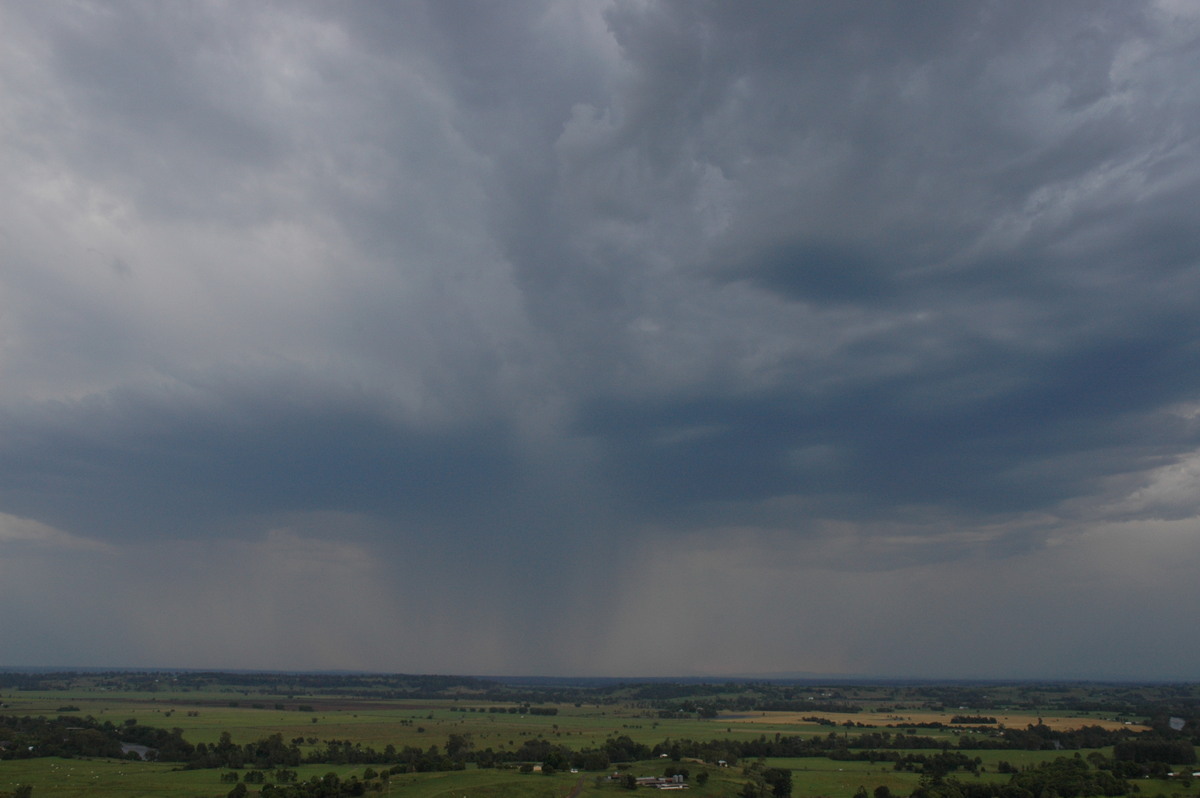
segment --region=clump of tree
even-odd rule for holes
[[[1194,764],[1196,760],[1195,748],[1189,740],[1183,739],[1133,739],[1120,742],[1114,746],[1113,755],[1114,760],[1138,763],[1161,762],[1172,764]]]
[[[790,798],[793,787],[791,770],[784,768],[768,768],[762,761],[758,761],[746,768],[744,772],[749,778],[739,794],[741,798]]]
[[[1031,766],[1014,773],[1007,784],[967,781],[933,775],[923,777],[909,798],[1034,798],[1038,796],[1057,796],[1061,798],[1082,798],[1086,796],[1121,796],[1129,794],[1132,790],[1130,783],[1110,772],[1093,767],[1082,756],[1058,758]]]
[[[351,796],[362,796],[370,792],[383,793],[387,775],[368,777],[364,774],[363,780],[355,776],[344,779],[332,772],[320,777],[314,776],[307,780],[288,784],[265,784],[258,794],[263,798],[347,798]]]
[[[978,776],[983,762],[979,757],[972,758],[958,751],[944,751],[933,755],[915,754],[908,754],[896,759],[894,769],[900,771],[918,772],[924,775],[935,777],[942,777],[961,769],[968,771]]]
[[[9,745],[0,750],[0,758],[5,760],[55,756],[67,758],[82,757],[105,757],[118,758],[123,756],[120,740],[115,733],[116,727],[110,722],[105,725],[99,724],[90,718],[60,717],[56,719],[26,716],[21,718],[11,717],[0,717],[0,736],[8,741]]]

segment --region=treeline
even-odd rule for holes
[[[1000,763],[999,772],[1012,774],[1008,783],[960,780],[943,772],[925,771],[917,789],[912,792],[910,798],[1044,798],[1051,795],[1060,798],[1082,798],[1086,796],[1120,796],[1134,794],[1138,789],[1129,779],[1150,775],[1160,778],[1167,776],[1165,763],[1155,763],[1156,768],[1126,760],[1108,759],[1098,752],[1093,752],[1085,758],[1077,754],[1017,769],[1005,762]],[[887,787],[877,787],[874,793],[875,798],[893,798]],[[1166,756],[1177,756],[1186,754],[1182,749],[1163,749],[1158,752]],[[867,798],[864,789],[855,798]]]
[[[1061,798],[1080,798],[1084,796],[1120,796],[1130,794],[1134,788],[1129,782],[1107,771],[1093,768],[1082,758],[1059,757],[1052,761],[1031,766],[1013,774],[1009,782],[1005,784],[977,781],[964,781],[953,778],[923,778],[917,789],[911,794],[911,798],[1038,798],[1042,796],[1057,796]],[[876,790],[876,798],[882,798]]]
[[[286,743],[278,733],[251,743],[236,745],[224,733],[219,742],[211,745],[197,744],[194,754],[183,765],[189,769],[212,768],[244,768],[267,769],[307,764],[399,766],[401,772],[432,772],[462,770],[470,763],[480,768],[494,768],[525,762],[562,761],[563,765],[591,769],[605,769],[610,761],[593,751],[571,752],[540,738],[526,741],[514,751],[475,750],[464,735],[453,735],[445,747],[388,746],[379,749],[349,740],[330,739],[307,751],[300,749],[301,737]]]
[[[1165,774],[1171,765],[1192,765],[1196,760],[1195,747],[1184,734],[1168,737],[1149,732],[1138,735],[1126,729],[1111,731],[1098,727],[1059,732],[1040,724],[992,736],[963,734],[953,748],[949,740],[880,730],[859,734],[832,732],[826,735],[763,735],[756,739],[667,740],[651,748],[624,735],[607,739],[601,746],[575,750],[539,737],[511,750],[477,749],[471,734],[451,734],[443,747],[387,746],[381,750],[349,740],[298,737],[286,742],[279,732],[247,744],[235,744],[227,731],[213,744],[187,742],[178,728],[168,730],[141,725],[132,719],[120,723],[65,716],[56,719],[0,716],[0,738],[5,740],[0,759],[43,757],[138,757],[137,753],[123,753],[123,746],[136,745],[149,749],[147,758],[182,764],[185,768],[280,769],[306,764],[383,765],[409,772],[463,770],[469,763],[480,768],[508,767],[533,762],[551,770],[569,768],[600,772],[615,764],[666,756],[675,761],[687,758],[735,764],[742,760],[779,757],[812,757],[894,763],[894,767],[937,778],[962,770],[978,773],[981,761],[966,752],[983,749],[1041,750],[1114,748],[1111,761],[1094,751],[1087,759],[1116,778]]]
[[[228,794],[228,798],[243,798],[251,794],[244,784],[263,784],[257,795],[267,798],[348,798],[365,795],[370,792],[379,793],[384,791],[390,772],[379,773],[368,767],[361,778],[355,775],[343,778],[332,772],[319,777],[315,775],[304,781],[297,780],[294,771],[278,770],[271,774],[255,771],[248,772]],[[230,772],[231,781],[238,782],[238,774]]]
[[[1137,763],[1162,762],[1177,764],[1194,764],[1196,760],[1195,748],[1189,741],[1182,739],[1169,740],[1163,739],[1131,739],[1117,743],[1114,747],[1113,759]]]
[[[760,700],[755,701],[735,700],[731,702],[731,709],[741,709],[753,711],[780,711],[795,712],[806,711],[850,714],[861,712],[861,707],[851,704],[832,702],[824,702],[809,700],[786,700],[782,699],[770,700]]]
[[[196,744],[193,755],[184,763],[185,768],[254,768],[260,770],[310,764],[355,765],[390,765],[395,772],[431,772],[461,770],[471,764],[479,768],[514,767],[522,763],[541,763],[545,771],[573,768],[586,771],[605,771],[615,762],[629,762],[650,758],[652,749],[624,735],[606,740],[601,747],[574,750],[541,738],[527,740],[514,750],[475,749],[468,735],[451,734],[444,748],[433,744],[428,748],[387,746],[381,750],[352,741],[333,739],[322,741],[322,745],[305,752],[299,747],[303,737],[286,742],[279,733],[244,745],[234,744],[228,734],[223,733],[218,744]]]
[[[63,717],[53,720],[42,717],[17,717],[5,716],[0,718],[0,737],[5,739],[6,745],[0,748],[0,760],[22,759],[53,756],[69,758],[89,756],[119,758],[123,756],[121,744],[118,738],[102,730],[89,719],[81,720]]]
[[[972,760],[959,752],[942,752],[934,755],[906,755],[896,764],[899,769],[917,770],[923,774],[920,783],[908,798],[1082,798],[1086,796],[1121,796],[1135,793],[1136,789],[1129,780],[1111,769],[1112,763],[1096,751],[1085,760],[1077,754],[1072,758],[1062,757],[1018,770],[1004,763],[1001,772],[1013,774],[1007,783],[961,780],[949,774],[960,769],[968,770],[979,776],[979,759]],[[759,778],[747,783],[740,794],[741,798],[786,798],[791,792],[790,780],[765,783]],[[873,792],[874,798],[897,798],[886,785],[879,785]],[[854,798],[868,798],[867,789],[860,787]],[[753,778],[756,767],[761,770],[762,765],[757,763],[746,770]],[[911,767],[919,761],[921,768]]]
[[[387,746],[380,750],[351,740],[328,739],[313,747],[301,748],[307,742],[311,747],[316,741],[298,737],[286,742],[279,732],[245,744],[234,743],[229,732],[222,732],[217,743],[188,743],[179,728],[167,730],[137,724],[133,718],[123,723],[65,716],[56,718],[0,716],[0,738],[6,742],[0,750],[0,759],[23,759],[52,756],[63,757],[143,758],[135,752],[124,753],[123,745],[135,745],[147,748],[146,759],[179,763],[188,769],[227,768],[281,769],[306,764],[354,765],[359,764],[398,766],[405,772],[457,771],[471,764],[481,768],[514,766],[520,763],[539,762],[554,768],[574,768],[601,772],[614,763],[650,758],[650,748],[624,735],[606,740],[601,747],[573,750],[540,738],[525,741],[515,750],[476,749],[470,735],[451,734],[444,747]]]
[[[41,717],[0,717],[0,737],[5,740],[0,759],[23,759],[53,756],[67,758],[90,757],[121,758],[142,758],[135,752],[124,753],[122,744],[146,746],[148,759],[182,764],[185,769],[250,768],[261,770],[286,768],[306,764],[365,764],[399,766],[403,772],[426,772],[464,769],[469,762],[481,768],[512,766],[524,762],[539,762],[563,768],[574,767],[584,770],[604,770],[613,762],[649,758],[650,748],[631,741],[627,736],[609,740],[599,748],[574,751],[540,738],[529,740],[513,751],[476,750],[467,735],[452,735],[446,747],[387,746],[381,750],[349,740],[329,739],[306,751],[301,747],[304,737],[286,741],[278,732],[247,744],[235,744],[228,732],[222,733],[217,743],[187,743],[179,729],[162,730],[128,721],[123,724],[62,716],[53,720]]]
[[[293,696],[313,693],[368,698],[444,698],[452,694],[465,692],[509,697],[509,692],[500,682],[474,677],[433,675],[381,674],[243,673],[186,671],[62,671],[29,673],[0,671],[0,689],[31,690],[57,690],[92,686],[109,690],[155,692],[161,689],[257,693],[266,695]]]
[[[532,706],[528,704],[512,706],[464,707],[451,707],[449,711],[496,714],[525,714],[539,716],[554,716],[558,714],[558,707]]]
[[[955,746],[949,739],[885,731],[874,731],[857,734],[830,732],[824,736],[778,735],[747,740],[717,739],[705,741],[681,739],[661,744],[653,749],[653,755],[666,754],[672,758],[691,757],[711,761],[724,760],[732,764],[742,759],[765,757],[825,757],[837,760],[894,761],[902,758],[895,752],[929,749],[968,751],[985,750],[1080,750],[1116,746],[1117,759],[1140,759],[1188,764],[1194,761],[1194,749],[1190,740],[1161,738],[1152,732],[1137,733],[1124,728],[1111,730],[1096,726],[1060,731],[1038,723],[1022,730],[1008,729],[989,735],[960,735]]]
[[[376,780],[376,776],[361,780],[354,776],[344,780],[334,773],[329,773],[322,777],[313,777],[305,781],[286,784],[265,784],[259,793],[260,798],[350,798],[364,795],[369,792],[383,792],[385,780]],[[248,795],[248,791],[243,787],[240,793],[236,788],[229,794],[231,798],[239,798],[244,795]]]
[[[82,718],[63,716],[57,718],[0,716],[0,736],[7,744],[0,748],[0,760],[55,756],[67,758],[81,757],[140,758],[136,753],[125,754],[121,744],[144,746],[155,750],[159,756],[169,761],[181,761],[192,754],[194,747],[183,739],[181,729],[168,730],[138,725],[133,718],[120,725],[107,721],[101,723],[90,717]]]
[[[383,699],[420,699],[538,705],[626,703],[649,710],[710,716],[718,712],[789,711],[806,713],[874,711],[897,714],[913,709],[941,712],[965,710],[955,721],[985,724],[999,710],[1063,713],[1098,712],[1121,719],[1149,719],[1157,731],[1182,729],[1194,738],[1200,737],[1200,684],[1000,683],[824,683],[808,680],[713,681],[695,680],[632,682],[590,679],[519,680],[440,675],[185,671],[86,671],[28,672],[0,669],[0,689],[23,690],[105,689],[109,690],[226,692],[289,699],[315,695]]]
[[[217,744],[190,746],[175,729],[170,732],[132,725],[114,727],[109,723],[100,727],[101,732],[120,735],[121,740],[158,748],[157,759],[184,762],[190,768],[294,766],[300,764],[365,764],[398,765],[413,773],[462,769],[469,763],[483,769],[537,761],[555,769],[572,767],[587,771],[603,771],[613,763],[637,761],[664,755],[675,761],[687,757],[712,762],[778,757],[822,757],[845,761],[894,762],[896,767],[939,777],[959,769],[976,771],[980,761],[963,752],[978,750],[1078,750],[1114,746],[1113,768],[1128,778],[1167,770],[1167,764],[1194,764],[1195,748],[1185,739],[1163,739],[1150,734],[1139,737],[1124,729],[1113,732],[1097,727],[1061,732],[1037,725],[999,737],[962,736],[955,750],[947,740],[924,736],[878,732],[851,735],[832,732],[824,736],[779,735],[748,740],[666,741],[651,748],[624,735],[607,739],[601,747],[575,750],[539,737],[527,740],[514,750],[476,749],[470,734],[451,734],[444,747],[387,746],[380,750],[349,740],[325,739],[320,746],[303,751],[304,737],[285,742],[279,733],[239,747],[225,732]],[[923,749],[932,751],[931,756],[911,753]]]

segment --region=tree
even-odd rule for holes
[[[793,786],[792,781],[792,773],[790,769],[780,768],[769,768],[763,771],[763,779],[771,788],[773,798],[790,798]]]
[[[469,734],[463,734],[451,733],[446,744],[446,755],[452,758],[458,758],[468,752],[473,746],[471,739]]]

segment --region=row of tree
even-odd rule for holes
[[[1132,784],[1108,771],[1091,767],[1085,759],[1077,757],[1059,757],[1052,761],[1031,766],[1014,773],[1007,784],[977,781],[965,781],[934,776],[924,777],[909,798],[1044,798],[1051,795],[1060,798],[1080,798],[1084,796],[1123,796],[1132,792]]]
[[[1137,733],[1127,728],[1111,730],[1096,725],[1065,731],[1055,730],[1041,723],[1022,729],[1005,729],[994,735],[960,735],[954,744],[943,738],[885,731],[873,731],[856,734],[845,732],[830,732],[825,735],[777,735],[748,740],[717,739],[705,741],[682,739],[666,742],[652,749],[655,755],[665,753],[673,759],[690,757],[713,761],[721,759],[732,762],[747,758],[774,757],[823,757],[846,760],[895,761],[897,756],[891,752],[919,749],[962,750],[1078,750],[1118,746],[1118,759],[1149,759],[1189,764],[1195,755],[1191,742],[1185,738],[1170,739],[1152,732]]]

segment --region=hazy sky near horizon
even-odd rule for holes
[[[493,674],[714,675],[791,672],[965,678],[1196,678],[1200,664],[1200,219],[1200,6],[1186,2],[648,2],[168,3],[0,2],[0,596],[0,664],[326,669]]]

